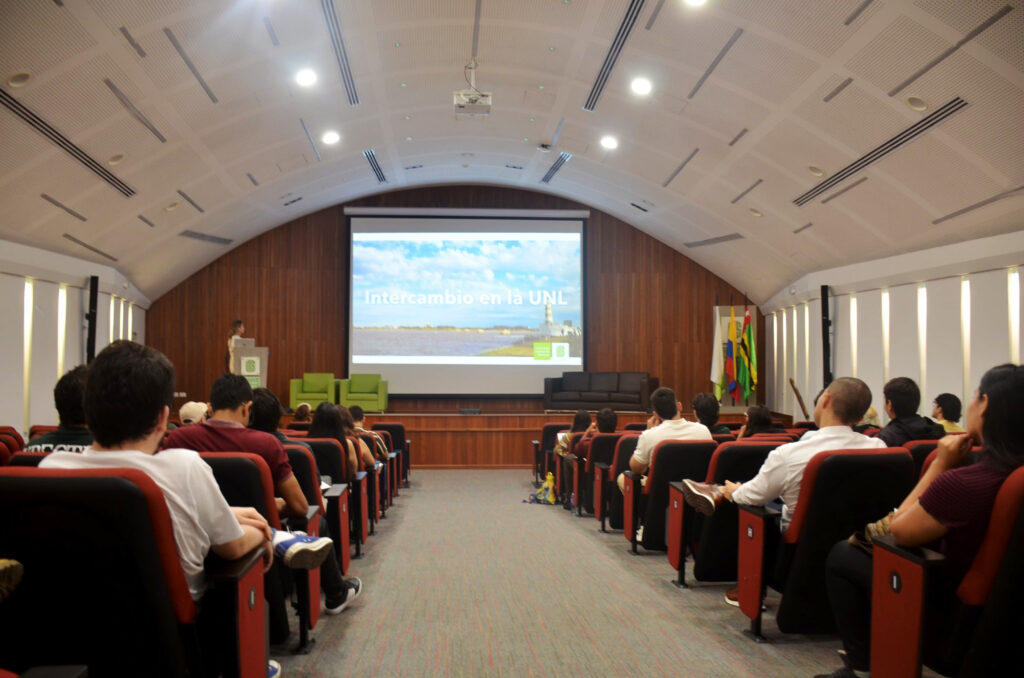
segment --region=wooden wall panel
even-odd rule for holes
[[[286,402],[289,379],[306,371],[328,371],[343,377],[347,369],[347,343],[349,239],[341,204],[297,219],[244,243],[201,270],[155,301],[147,314],[147,342],[167,354],[178,370],[178,391],[187,393],[187,400],[206,400],[211,382],[222,372],[228,329],[235,317],[245,320],[248,335],[270,349],[269,387]],[[591,370],[646,371],[677,392],[685,404],[697,391],[710,390],[708,375],[712,338],[711,305],[744,298],[741,292],[671,248],[610,215],[591,208],[585,239],[585,307],[587,368]],[[547,194],[490,186],[439,186],[379,194],[348,203],[353,206],[557,209],[590,209],[583,205]],[[463,407],[481,408],[484,412],[539,413],[543,406],[538,398],[392,398],[391,412],[456,412]],[[763,333],[758,333],[759,362],[763,367]]]

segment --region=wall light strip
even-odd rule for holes
[[[809,304],[805,301],[803,304],[804,318],[804,377],[804,394],[809,395],[811,391],[810,380],[810,317]]]
[[[116,311],[114,294],[110,298],[109,321],[109,338],[108,343],[112,343],[115,338],[114,330],[115,328],[115,315]]]
[[[133,309],[134,305],[133,302],[129,302],[128,309],[127,339],[134,342],[133,323]]]
[[[773,375],[773,384],[775,388],[775,401],[772,405],[781,411],[779,393],[781,381],[779,373],[779,354],[778,319],[777,315],[774,311],[771,315],[772,323]]]
[[[787,315],[784,310],[780,313],[782,324],[782,344],[783,348],[782,373],[778,381],[782,389],[782,394],[781,402],[783,405],[782,412],[787,411],[785,404],[788,400],[788,392],[785,387],[786,376],[788,373],[788,340]]]
[[[963,378],[961,401],[967,402],[971,393],[971,305],[970,282],[968,276],[962,276],[961,281],[961,329]]]
[[[919,355],[919,364],[920,374],[919,385],[921,393],[928,393],[927,384],[927,290],[925,282],[918,284],[917,299],[918,333]]]
[[[888,289],[881,289],[881,316],[883,367],[883,384],[889,380],[890,368],[890,295]]]
[[[23,432],[29,431],[30,425],[30,399],[32,343],[33,309],[33,296],[34,287],[32,279],[26,277],[24,288],[23,338]]]
[[[793,338],[791,344],[792,355],[791,358],[791,376],[795,376],[798,368],[799,338],[797,320],[797,310],[795,304],[791,309],[791,323]],[[795,394],[794,397],[794,402],[790,412],[795,412],[798,406],[795,402]]]
[[[849,321],[850,331],[851,373],[852,377],[858,377],[858,338],[857,315],[857,299],[855,294],[850,294],[850,307],[849,311],[850,315]]]
[[[62,376],[65,371],[66,335],[67,293],[67,285],[61,284],[58,289],[57,328],[57,371],[58,377]]]
[[[1008,270],[1008,289],[1010,348],[1010,362],[1019,365],[1021,361],[1020,326],[1020,307],[1021,295],[1019,269],[1013,268]]]
[[[124,332],[124,320],[126,305],[126,299],[122,298],[120,301],[120,309],[118,323],[118,339],[125,339]]]

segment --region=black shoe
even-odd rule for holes
[[[341,613],[361,593],[362,583],[360,579],[355,576],[345,581],[346,586],[342,595],[335,598],[328,597],[325,601],[325,612],[329,615],[336,615]]]

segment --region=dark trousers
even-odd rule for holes
[[[829,599],[850,667],[857,670],[868,670],[870,665],[871,598],[873,561],[870,555],[842,540],[833,546],[826,561],[826,583]]]
[[[327,557],[320,567],[321,588],[328,597],[339,597],[344,590],[345,586],[338,562],[335,555],[335,551],[333,548],[329,550]],[[326,519],[320,515],[319,520],[320,536],[330,538],[330,530]]]

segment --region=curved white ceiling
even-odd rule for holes
[[[488,183],[546,191],[602,209],[656,237],[762,301],[802,275],[834,266],[1024,229],[1024,10],[1001,0],[791,0],[711,0],[699,9],[677,0],[481,0],[478,30],[477,88],[494,94],[490,117],[455,118],[451,92],[467,88],[463,70],[474,48],[475,0],[234,0],[42,0],[0,3],[0,90],[10,106],[0,111],[0,237],[114,266],[154,299],[231,247],[305,213],[382,190],[442,183]],[[128,197],[12,112],[19,107],[42,120],[134,193]],[[617,33],[632,14],[636,19],[592,112],[583,109]],[[796,199],[891,139],[895,147],[800,206]],[[967,105],[900,145],[899,140],[959,96]],[[328,29],[338,28],[352,75],[347,90]],[[292,78],[304,66],[318,72],[318,84],[302,89]],[[636,75],[652,80],[653,93],[634,97],[628,85]],[[547,183],[540,182],[562,151],[573,156]],[[179,237],[186,230],[232,241],[227,245]],[[363,152],[372,149],[386,182],[379,182]],[[607,152],[598,142],[606,133],[618,137],[618,148]],[[320,136],[329,129],[341,134],[340,144],[324,145]],[[924,100],[923,112],[909,106],[908,97]],[[558,133],[553,152],[538,150]]]

